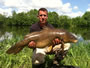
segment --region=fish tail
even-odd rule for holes
[[[7,51],[5,52],[9,54],[14,53],[14,51],[18,48],[15,46],[13,46],[7,50]]]
[[[22,50],[28,43],[30,41],[26,40],[23,40],[17,43],[6,51],[6,53],[11,54],[13,53],[16,54]]]
[[[24,47],[18,47],[20,48],[16,48],[18,49],[14,51],[14,54],[16,54],[20,52]]]
[[[24,47],[18,47],[14,46],[12,47],[5,52],[8,54],[12,54],[12,53],[16,54],[20,52]]]

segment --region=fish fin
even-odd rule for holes
[[[49,27],[45,26],[44,25],[43,30],[46,30],[51,29]]]
[[[6,53],[8,54],[12,54],[12,53],[16,54],[20,52],[24,47],[21,47],[13,46],[7,50]]]
[[[14,51],[14,54],[16,54],[20,52],[24,47],[18,47],[20,48],[16,48],[18,49]]]
[[[6,53],[10,54],[14,52],[15,51],[17,47],[15,46],[13,46],[7,50]]]
[[[51,52],[53,47],[51,44],[49,47],[48,45],[47,52]]]

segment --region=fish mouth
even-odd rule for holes
[[[79,41],[77,40],[72,41],[75,43]]]

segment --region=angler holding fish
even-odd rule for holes
[[[43,65],[45,61],[45,57],[47,53],[51,52],[55,52],[56,54],[57,50],[61,50],[62,54],[64,51],[64,50],[68,50],[70,48],[70,44],[67,43],[73,43],[77,42],[77,38],[72,34],[66,31],[67,30],[59,29],[55,29],[52,25],[47,22],[48,16],[48,11],[44,8],[40,8],[38,12],[38,14],[39,22],[32,25],[30,29],[30,31],[31,33],[25,36],[24,40],[21,41],[16,43],[16,44],[9,49],[7,51],[8,54],[16,54],[21,51],[24,47],[28,45],[29,48],[33,48],[32,64],[32,67],[34,68],[36,67],[41,68],[43,68],[41,67],[45,65]],[[53,59],[56,60],[58,59]],[[61,45],[58,45],[59,44]]]

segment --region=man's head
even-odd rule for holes
[[[48,17],[48,13],[47,9],[43,8],[40,8],[38,12],[38,17],[41,24],[45,24],[47,21]]]

